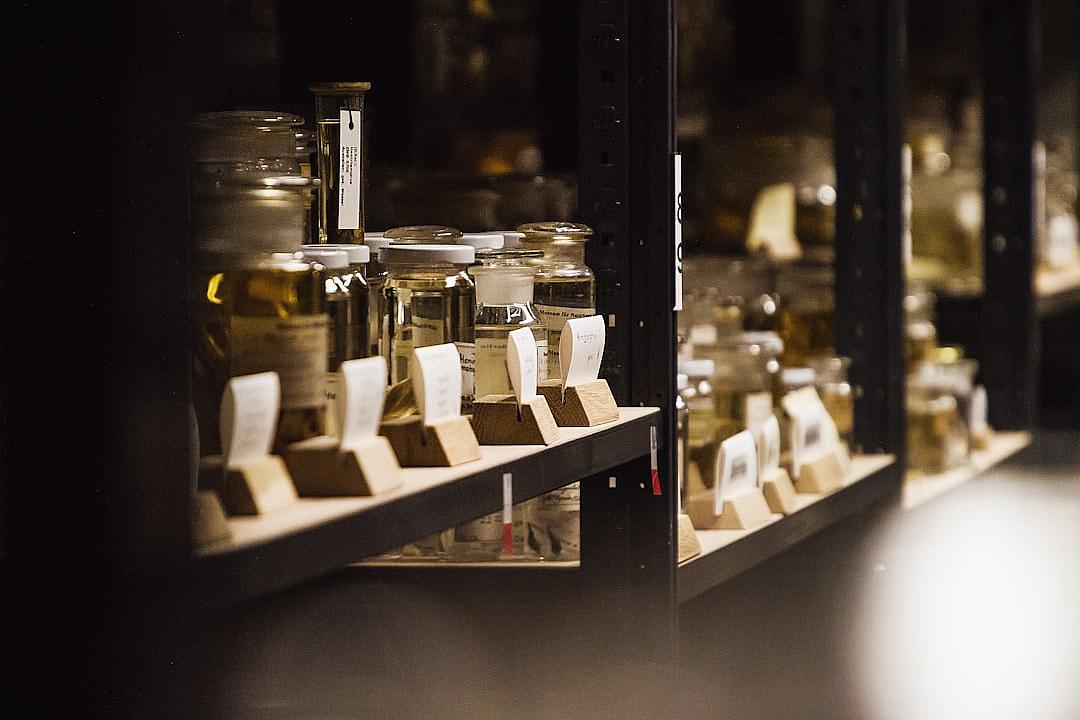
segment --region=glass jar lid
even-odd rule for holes
[[[308,90],[316,95],[341,95],[367,91],[371,90],[373,86],[371,82],[367,81],[355,81],[351,82],[324,82],[312,83],[308,85]]]
[[[325,250],[329,250],[344,251],[347,255],[349,265],[364,264],[369,262],[371,253],[370,249],[367,245],[343,243],[327,243],[325,244],[306,244],[301,246],[302,252]]]
[[[543,251],[518,248],[502,248],[498,249],[477,249],[476,260],[486,265],[518,265],[525,264],[527,260],[541,258],[545,255]]]
[[[779,356],[783,351],[784,346],[783,341],[777,333],[769,331],[755,331],[721,335],[717,337],[715,344],[718,349],[744,353],[752,355]]]
[[[302,247],[301,251],[304,259],[310,262],[316,262],[331,270],[346,269],[349,264],[349,256],[346,251],[319,247],[321,248]]]
[[[593,234],[593,230],[587,225],[565,221],[544,221],[540,222],[522,224],[517,227],[517,231],[523,233],[526,240],[564,242],[584,242]]]
[[[254,132],[266,132],[280,130],[287,130],[294,133],[294,127],[303,125],[305,119],[299,115],[270,110],[235,110],[233,111],[211,112],[197,114],[191,122],[192,126],[199,129],[245,129]]]
[[[392,228],[384,232],[383,236],[390,239],[393,244],[452,244],[457,243],[463,234],[460,230],[448,226],[428,225],[415,225]]]
[[[388,264],[444,264],[467,265],[472,264],[475,260],[475,249],[468,245],[432,244],[398,244],[394,243],[379,250],[378,257],[381,262]]]
[[[504,246],[504,236],[500,233],[464,233],[456,240],[460,244],[469,245],[478,250],[499,249]]]

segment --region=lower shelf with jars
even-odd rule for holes
[[[232,606],[298,584],[455,525],[503,509],[504,474],[511,473],[514,502],[534,497],[650,454],[651,437],[661,421],[657,408],[623,407],[617,421],[593,427],[562,427],[560,439],[549,445],[481,446],[481,458],[452,468],[403,468],[401,488],[373,497],[302,498],[288,506],[257,517],[233,517],[228,520],[231,539],[196,549],[194,558],[195,590],[207,606]]]
[[[752,529],[740,530],[695,530],[702,552],[679,564],[677,582],[679,603],[684,603],[793,546],[811,536],[857,513],[877,501],[899,493],[902,479],[902,467],[892,454],[854,456],[840,488],[828,494],[798,494],[793,513],[787,515],[773,514],[767,522]]]
[[[914,470],[908,471],[905,480],[903,494],[903,505],[905,509],[912,509],[952,490],[983,473],[1025,448],[1032,440],[1029,432],[993,432],[984,447],[972,451],[969,461],[963,465],[938,474],[925,474]]]

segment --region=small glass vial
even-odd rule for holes
[[[434,225],[417,225],[392,228],[384,232],[383,236],[395,244],[458,244],[463,234],[460,230],[451,227]]]
[[[219,453],[218,418],[221,397],[229,377],[269,371],[277,372],[281,383],[280,411],[273,452],[280,453],[287,444],[325,433],[326,379],[329,344],[329,326],[324,285],[325,266],[304,261],[295,253],[233,254],[199,255],[194,285],[196,322],[193,382],[202,452]]]
[[[814,383],[826,410],[836,426],[841,439],[849,448],[853,447],[854,435],[854,401],[848,375],[852,359],[845,357],[833,357],[813,359],[810,365],[814,372]]]
[[[365,93],[372,87],[370,82],[326,82],[309,85],[309,89],[315,97],[318,153],[317,164],[322,190],[319,194],[319,242],[362,243],[364,227],[364,187],[367,171],[363,115]]]
[[[714,466],[719,444],[715,397],[712,383],[716,372],[714,361],[706,359],[678,361],[678,373],[686,377],[686,385],[678,392],[687,408],[687,442],[688,452],[686,493],[692,495],[712,487],[714,483]]]
[[[462,413],[470,413],[474,394],[475,284],[466,271],[476,258],[473,247],[460,245],[392,244],[379,251],[379,258],[388,271],[385,287],[388,320],[386,356],[390,367],[390,384],[394,385],[406,379],[409,371],[409,360],[415,348],[454,342],[461,357],[462,373]]]
[[[475,348],[475,391],[477,399],[486,395],[512,393],[506,358],[509,333],[523,327],[530,328],[536,342],[538,355],[537,376],[546,375],[541,358],[547,358],[547,332],[532,305],[534,268],[523,264],[520,260],[505,256],[488,258],[483,264],[471,268],[476,287]]]
[[[562,329],[567,320],[596,314],[596,286],[594,273],[585,263],[585,243],[593,231],[586,225],[557,221],[522,224],[516,230],[525,234],[520,243],[523,248],[543,251],[544,255],[531,261],[537,269],[534,285],[533,303],[548,332],[548,370],[550,377],[560,377],[559,349]]]

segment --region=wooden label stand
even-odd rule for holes
[[[375,436],[365,439],[354,446],[344,449],[336,437],[320,436],[288,445],[285,451],[285,460],[299,495],[304,497],[363,496],[375,495],[401,487],[400,466],[389,441],[385,437]]]
[[[196,493],[194,498],[192,531],[194,546],[201,547],[230,540],[232,535],[224,509],[216,491],[201,490]]]
[[[680,513],[678,517],[678,529],[677,562],[681,563],[691,558],[701,554],[702,549],[691,519],[689,515],[685,513]]]
[[[514,395],[488,395],[474,401],[472,424],[480,445],[549,445],[559,438],[558,426],[545,398],[538,395],[522,403],[519,410]]]
[[[619,420],[619,411],[606,380],[600,379],[594,381],[567,388],[564,395],[560,380],[550,380],[539,382],[537,390],[546,400],[559,427],[591,427]]]
[[[448,467],[479,459],[481,455],[478,440],[468,419],[462,416],[426,426],[418,415],[383,422],[379,433],[388,439],[402,467]]]
[[[232,515],[260,515],[286,506],[296,501],[298,496],[282,457],[274,455],[268,455],[256,460],[225,469],[224,483],[221,500],[228,513]]]
[[[721,514],[715,516],[715,500],[712,492],[693,496],[687,499],[686,509],[696,529],[701,530],[723,529],[728,530],[746,530],[755,528],[768,522],[771,518],[770,509],[761,491],[755,488],[736,497],[724,501]]]
[[[777,468],[762,480],[762,491],[771,512],[788,515],[794,512],[796,508],[797,493],[787,470],[782,468]]]
[[[825,494],[833,492],[843,487],[843,481],[845,473],[841,458],[837,453],[827,450],[815,459],[801,464],[800,473],[794,486],[798,493],[819,494]]]

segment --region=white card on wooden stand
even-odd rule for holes
[[[801,466],[819,459],[824,453],[827,447],[825,424],[827,416],[821,404],[806,403],[794,407],[789,410],[792,421],[791,429],[792,465],[792,473],[796,478],[800,477]]]
[[[605,343],[606,326],[602,317],[596,315],[588,317],[568,320],[563,329],[560,342],[560,350],[562,381],[563,389],[595,381],[598,376]]]
[[[779,469],[781,444],[780,430],[778,421],[775,416],[771,416],[760,425],[757,432],[758,456],[760,475],[762,479],[767,479]]]
[[[265,372],[251,375],[229,378],[222,399],[220,411],[220,432],[224,467],[232,468],[264,458],[270,453],[275,433],[280,402],[280,381],[276,372]]]
[[[758,466],[757,451],[752,431],[745,430],[722,441],[717,457],[717,472],[714,490],[715,506],[715,514],[719,516],[723,512],[724,501],[738,497],[758,486]]]
[[[764,249],[770,258],[780,260],[798,259],[802,253],[800,244],[795,234],[796,196],[795,186],[791,183],[780,183],[762,188],[755,197],[750,212],[750,222],[746,240],[747,248],[751,250]]]
[[[373,437],[377,434],[383,408],[386,387],[387,369],[385,357],[377,356],[347,361],[340,365],[340,387],[337,395],[340,443],[343,448],[351,447]]]
[[[443,344],[415,349],[410,360],[410,376],[413,380],[413,390],[417,400],[422,420],[425,425],[433,425],[460,416],[462,379],[460,357],[454,344]]]
[[[507,347],[507,367],[516,403],[520,405],[536,396],[538,376],[538,358],[537,345],[531,328],[520,328],[509,333]]]

